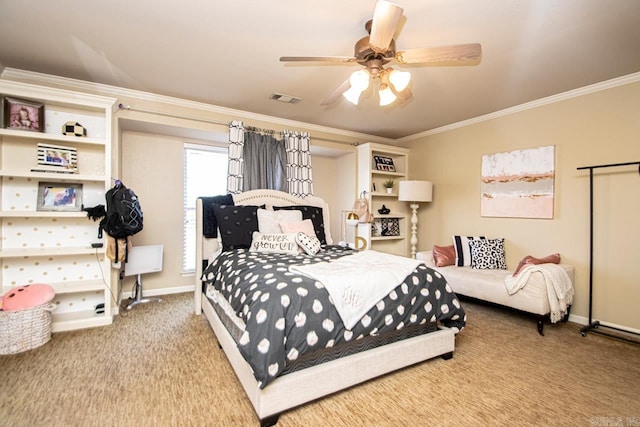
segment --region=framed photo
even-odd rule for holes
[[[373,157],[375,164],[376,170],[388,172],[394,172],[396,171],[394,163],[392,158],[381,156],[373,156]]]
[[[37,211],[82,211],[82,184],[68,183],[61,183],[40,182],[38,188]]]
[[[8,97],[4,97],[3,101],[3,124],[5,128],[42,132],[44,131],[44,105],[40,103]]]
[[[32,169],[33,172],[48,172],[71,173],[77,173],[78,169],[77,160],[77,152],[76,148],[72,147],[55,145],[43,143],[37,143],[37,162],[38,166],[36,169]]]

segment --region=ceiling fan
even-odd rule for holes
[[[477,43],[425,48],[420,48],[396,51],[394,36],[403,13],[403,8],[392,2],[385,0],[378,0],[375,7],[373,18],[366,23],[365,28],[370,35],[356,42],[354,57],[339,56],[301,57],[285,56],[280,58],[280,62],[333,62],[347,64],[359,64],[365,68],[355,72],[320,104],[324,106],[329,105],[336,101],[341,94],[352,103],[357,105],[361,93],[368,88],[370,79],[380,79],[379,92],[381,106],[391,104],[397,99],[401,102],[408,100],[412,95],[409,89],[410,73],[383,67],[393,60],[398,64],[449,65],[477,65],[481,58],[481,45]]]

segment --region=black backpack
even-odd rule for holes
[[[116,185],[105,194],[106,204],[106,214],[100,223],[100,229],[103,230],[115,239],[124,238],[135,234],[143,229],[143,213],[140,205],[139,200],[134,191],[128,188],[123,183],[116,183]]]

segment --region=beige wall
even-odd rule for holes
[[[212,144],[212,142],[154,133],[135,131],[124,131],[120,133],[121,171],[118,175],[125,184],[135,190],[140,199],[144,215],[144,230],[132,237],[132,244],[138,245],[164,244],[163,272],[146,275],[143,279],[145,295],[182,291],[194,285],[194,274],[182,274],[183,210],[183,150],[185,142]],[[314,181],[314,194],[326,200],[332,209],[331,234],[336,242],[340,239],[339,216],[339,208],[346,193],[352,204],[355,196],[355,168],[346,169],[352,171],[351,181],[339,166],[345,160],[341,158],[353,158],[354,149],[350,146],[343,147],[345,153],[342,157],[337,152],[335,145],[331,145],[333,157],[317,155],[312,156],[312,162]],[[129,292],[134,284],[134,278],[126,277],[122,284],[123,292]]]
[[[539,257],[559,251],[563,262],[575,265],[577,293],[572,314],[586,318],[588,314],[589,256],[589,186],[588,171],[577,171],[576,167],[624,162],[640,161],[640,83],[634,83],[566,100],[422,138],[406,145],[411,148],[410,165],[413,179],[428,179],[434,182],[434,201],[419,208],[419,250],[427,250],[434,244],[450,244],[452,234],[484,235],[505,238],[508,266],[513,269],[522,257],[529,254]],[[640,299],[640,263],[636,260],[640,250],[640,178],[637,167],[601,169],[595,173],[594,292],[594,318],[640,330],[640,317],[636,304]],[[480,216],[480,172],[482,155],[554,144],[556,151],[555,212],[553,220],[504,218],[484,218]]]
[[[132,237],[133,246],[163,244],[163,273],[148,274],[143,278],[145,291],[166,288],[177,288],[193,285],[193,277],[182,275],[183,207],[183,158],[184,140],[180,138],[137,132],[124,132],[122,136],[122,167],[121,180],[129,187],[133,189],[139,197],[144,216],[144,229]],[[134,278],[125,278],[123,284],[123,292],[131,290]]]

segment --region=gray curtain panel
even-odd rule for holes
[[[273,135],[254,132],[245,132],[244,153],[244,168],[243,191],[258,189],[272,189],[287,192],[288,186],[286,173],[287,159],[287,153],[283,141],[275,139]]]

